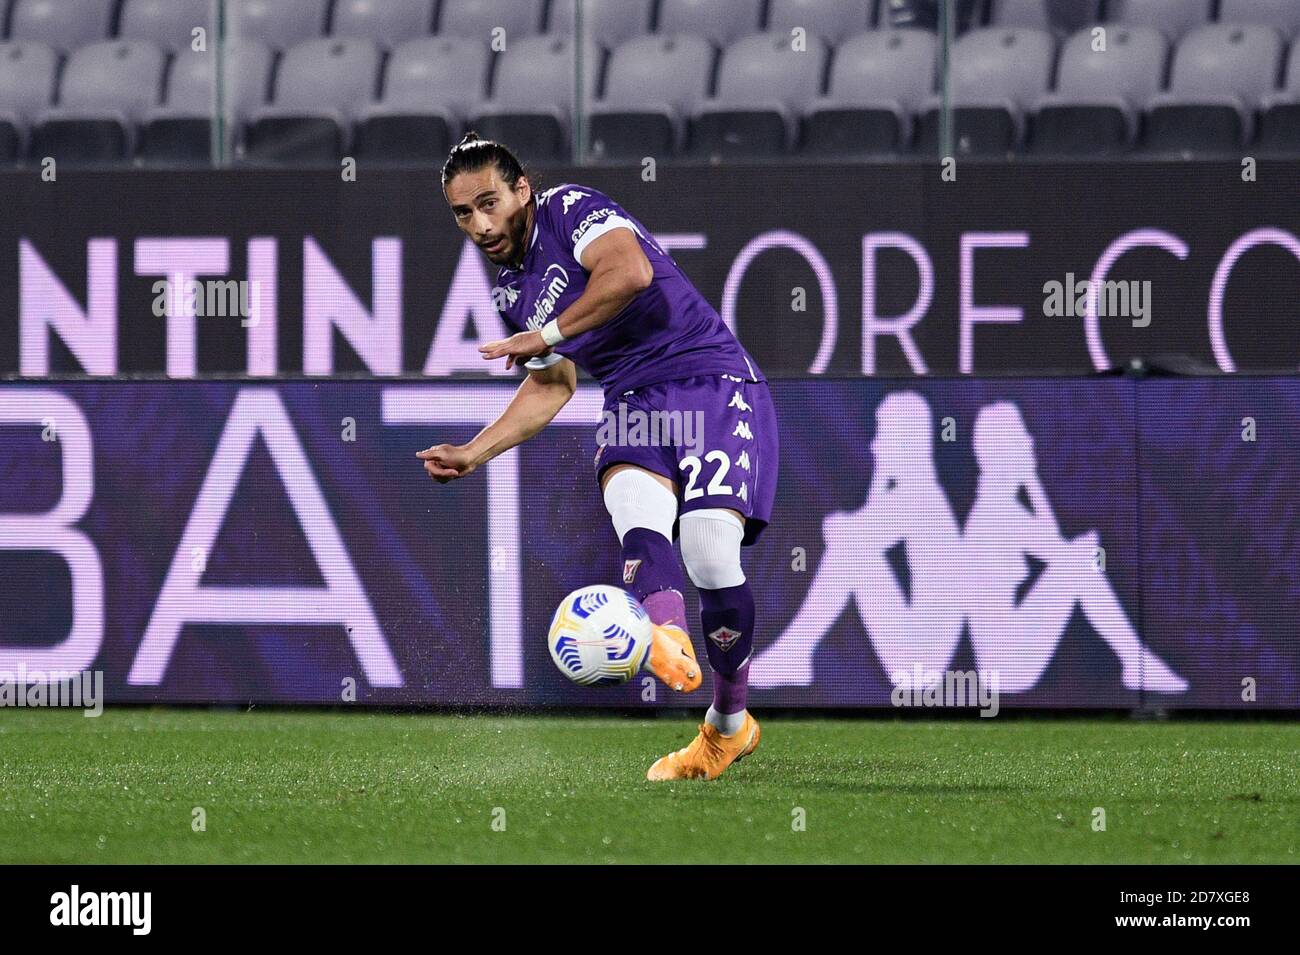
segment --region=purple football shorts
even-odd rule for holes
[[[633,464],[676,481],[679,515],[689,510],[730,507],[746,517],[743,545],[752,545],[770,520],[776,489],[779,460],[777,420],[768,385],[729,375],[708,375],[656,383],[607,397],[597,433],[598,448],[594,460],[598,485],[605,470],[618,463]]]

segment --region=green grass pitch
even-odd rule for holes
[[[487,862],[992,862],[1201,863],[1300,862],[1300,724],[1275,722],[984,719],[928,721],[883,719],[766,719],[759,751],[714,783],[649,784],[643,774],[654,757],[685,744],[695,727],[685,718],[495,716],[401,713],[131,709],[88,720],[78,711],[0,711],[0,863]],[[1105,809],[1105,831],[1094,831],[1094,808]],[[195,831],[195,807],[206,815],[206,831]]]

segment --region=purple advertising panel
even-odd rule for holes
[[[587,384],[536,438],[447,486],[429,481],[415,452],[436,443],[466,441],[504,409],[515,388],[506,382],[308,381],[282,382],[31,382],[0,386],[0,673],[102,670],[106,701],[334,703],[641,707],[700,704],[702,695],[680,696],[641,680],[601,690],[572,685],[550,661],[544,635],[555,605],[575,587],[621,580],[619,546],[595,485],[593,462],[602,395]],[[1003,706],[1082,707],[1295,708],[1300,705],[1300,379],[1241,376],[1221,379],[773,380],[782,463],[772,522],[743,559],[758,605],[752,705],[879,707],[904,704],[936,673],[973,673],[996,686]]]

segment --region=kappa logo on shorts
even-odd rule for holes
[[[708,638],[711,640],[724,651],[728,650],[742,635],[740,631],[723,626],[716,629],[708,634]]]
[[[624,561],[623,580],[625,584],[632,584],[638,570],[642,563],[643,559],[629,559]]]

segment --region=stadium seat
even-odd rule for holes
[[[193,41],[193,30],[200,27],[205,30],[205,41],[210,50],[215,44],[216,38],[212,32],[210,21],[212,6],[210,0],[123,0],[118,34],[120,38],[147,40],[166,50],[176,52],[190,49]]]
[[[1282,90],[1265,96],[1256,147],[1259,153],[1269,156],[1295,157],[1300,155],[1300,37],[1291,45],[1288,61],[1287,73]]]
[[[953,147],[955,156],[1005,156],[1017,150],[1024,134],[1024,115],[1049,89],[1054,57],[1054,39],[1049,32],[1024,28],[990,28],[973,30],[960,37],[953,46],[950,77]],[[923,155],[937,155],[941,145],[939,135],[941,104],[937,96],[930,99],[920,121],[915,151]]]
[[[653,0],[583,0],[584,32],[603,48],[613,49],[628,40],[649,32]],[[574,32],[574,0],[552,0],[548,13],[547,32],[569,34]]]
[[[1096,0],[992,0],[991,25],[1002,27],[1022,27],[1050,31],[1058,34],[1068,34],[1095,23],[1100,19],[1100,3]]]
[[[872,6],[871,0],[772,0],[768,16],[768,31],[789,33],[795,27],[803,27],[811,35],[819,36],[829,44],[837,44],[846,37],[860,33],[870,26]]]
[[[1252,24],[1270,26],[1280,30],[1287,39],[1300,35],[1300,4],[1294,0],[1222,0],[1218,22],[1228,24]]]
[[[1176,42],[1185,34],[1210,22],[1212,0],[1111,0],[1107,5],[1109,21],[1132,26],[1145,26],[1160,29],[1171,43]]]
[[[257,41],[277,49],[283,49],[324,35],[329,0],[228,0],[227,37]]]
[[[54,99],[58,70],[58,55],[47,45],[33,41],[14,41],[0,44],[0,163],[15,163],[23,154],[28,126],[36,116],[49,108]]]
[[[423,37],[431,32],[434,15],[434,0],[337,0],[332,15],[331,35],[337,36],[369,38],[384,48],[391,48],[405,41]]]
[[[80,46],[104,40],[110,35],[116,0],[15,0],[10,16],[9,39],[41,42],[65,54]]]
[[[880,30],[861,33],[844,41],[835,51],[826,96],[816,100],[804,124],[802,151],[806,154],[833,157],[880,156],[904,152],[910,143],[913,116],[934,92],[940,42],[934,34],[920,30]]]
[[[74,165],[114,164],[129,160],[133,155],[135,125],[159,99],[166,56],[158,46],[143,40],[111,40],[80,47],[67,62],[61,83],[60,106],[44,112],[33,132],[29,153],[34,158],[50,156],[62,163]]]
[[[1141,108],[1161,90],[1169,49],[1162,33],[1154,28],[1113,26],[1107,31],[1105,52],[1095,50],[1092,28],[1086,26],[1067,41],[1060,57],[1056,90],[1038,99],[1031,126],[1030,151],[1036,154],[1063,157],[1101,157],[1129,151],[1136,139]]]
[[[694,34],[704,37],[716,46],[725,47],[737,38],[760,31],[762,0],[661,0],[656,31],[663,34]]]
[[[544,0],[443,0],[439,16],[438,33],[447,35],[471,37],[489,41],[495,28],[505,28],[508,43],[510,37],[521,37],[540,32],[544,13]]]
[[[381,54],[372,40],[353,38],[321,38],[296,45],[284,52],[277,76],[273,104],[256,111],[247,133],[244,158],[253,163],[311,165],[336,163],[349,143],[350,123],[362,109],[375,99]]]
[[[746,36],[725,49],[720,62],[716,96],[699,107],[691,121],[688,152],[691,156],[717,161],[730,158],[754,158],[778,156],[788,152],[798,137],[798,118],[819,95],[828,51],[819,37],[808,37],[806,51],[794,51],[789,34],[781,32]]]
[[[1211,24],[1190,32],[1179,44],[1174,55],[1169,91],[1148,101],[1143,151],[1149,154],[1210,157],[1236,155],[1253,136],[1254,111],[1273,90],[1283,52],[1282,36],[1273,28],[1268,26]]]
[[[680,151],[685,139],[685,121],[707,97],[716,53],[709,41],[697,36],[646,35],[625,42],[611,53],[606,71],[604,95],[590,110],[590,152],[594,159],[638,159],[647,155],[670,156]]]
[[[412,39],[394,48],[387,61],[382,100],[364,109],[357,130],[356,156],[370,163],[404,164],[441,163],[465,114],[485,98],[492,55],[487,42],[467,38],[440,36]]]
[[[148,111],[141,132],[139,157],[143,164],[151,166],[205,166],[211,160],[211,128],[214,106],[213,76],[215,60],[213,54],[186,50],[174,57],[168,74],[163,104]],[[227,134],[233,143],[233,133],[265,102],[270,79],[273,55],[268,47],[254,40],[228,42],[225,48],[223,114],[228,120]]]
[[[470,123],[481,135],[504,141],[518,152],[536,161],[557,160],[570,156],[568,134],[574,94],[574,39],[563,35],[537,35],[513,41],[500,56],[491,100],[475,108]],[[595,74],[590,70],[587,75],[587,97],[592,100],[596,82]]]

